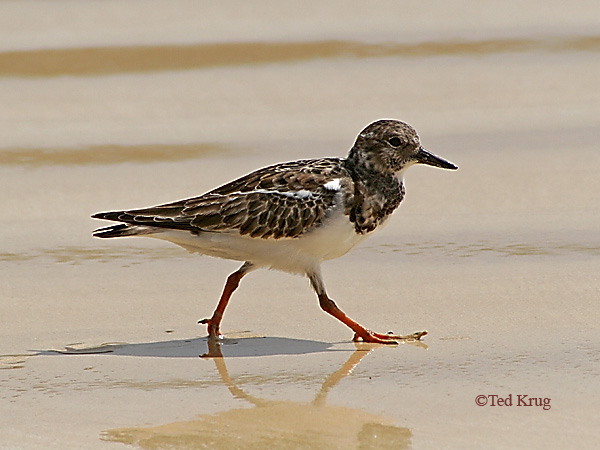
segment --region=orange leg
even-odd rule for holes
[[[406,336],[400,335],[376,333],[367,329],[349,317],[341,310],[337,306],[334,301],[327,296],[322,279],[319,273],[314,273],[308,275],[312,285],[318,296],[320,305],[323,310],[339,320],[354,331],[354,341],[359,341],[384,344],[397,344],[397,340],[408,340],[412,341],[417,340],[428,333],[426,331],[418,332]]]
[[[230,274],[227,280],[223,291],[217,306],[211,318],[203,319],[198,322],[198,323],[207,325],[208,329],[208,336],[211,338],[217,338],[221,335],[219,327],[225,310],[231,296],[238,286],[243,276],[249,272],[252,266],[250,263],[246,262],[237,271]]]

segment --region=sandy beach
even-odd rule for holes
[[[211,449],[439,449],[593,449],[600,443],[600,274],[600,151],[600,36],[597,29],[600,5],[590,1],[544,3],[509,1],[500,8],[493,2],[410,3],[381,2],[376,10],[358,2],[265,2],[251,7],[244,2],[74,2],[0,1],[0,202],[0,449],[206,448]],[[406,173],[407,197],[388,225],[349,254],[322,266],[329,294],[347,314],[369,328],[406,334],[428,329],[422,342],[388,346],[352,343],[352,332],[322,311],[306,279],[264,269],[246,276],[232,299],[221,326],[226,338],[220,346],[210,346],[199,320],[213,312],[227,275],[238,268],[235,262],[193,255],[173,245],[149,239],[97,240],[90,233],[105,223],[89,218],[94,212],[154,205],[196,195],[270,163],[323,156],[345,156],[362,127],[379,118],[398,118],[415,126],[425,147],[460,166],[457,172],[415,166]]]

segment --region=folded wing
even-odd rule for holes
[[[340,190],[340,182],[350,182],[336,158],[319,160],[303,161],[272,166],[252,173],[201,196],[148,208],[98,213],[91,217],[121,222],[138,227],[145,234],[154,228],[185,230],[195,234],[206,232],[236,232],[258,238],[294,238],[321,224],[330,210],[343,201]],[[111,235],[95,234],[100,237],[108,237],[136,234],[131,226],[115,226],[104,229],[112,231]],[[322,171],[324,165],[332,169]]]

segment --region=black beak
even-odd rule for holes
[[[417,163],[424,164],[441,168],[455,170],[459,168],[452,163],[441,158],[431,153],[422,147],[420,147],[418,152],[414,158]]]

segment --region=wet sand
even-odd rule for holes
[[[124,443],[143,448],[594,448],[598,441],[600,272],[599,152],[600,126],[599,38],[593,20],[600,12],[594,1],[567,7],[552,1],[541,11],[535,7],[509,2],[501,12],[488,4],[456,3],[457,13],[434,13],[414,3],[399,11],[390,3],[380,11],[345,8],[342,22],[335,6],[282,7],[283,20],[272,20],[274,3],[249,11],[184,2],[169,10],[159,2],[141,16],[141,2],[72,3],[8,2],[1,17],[0,110],[0,288],[0,448],[124,448]],[[384,116],[406,120],[417,128],[425,147],[461,166],[457,173],[416,166],[406,173],[407,198],[385,229],[342,258],[323,265],[328,292],[349,315],[374,330],[407,333],[428,329],[422,343],[385,347],[351,343],[351,332],[321,311],[306,279],[261,270],[246,277],[232,300],[221,327],[227,336],[216,359],[197,320],[211,314],[227,275],[238,267],[236,263],[191,255],[170,244],[142,239],[99,241],[90,232],[102,223],[88,218],[93,212],[155,204],[199,194],[263,165],[292,159],[344,155],[363,126]]]

